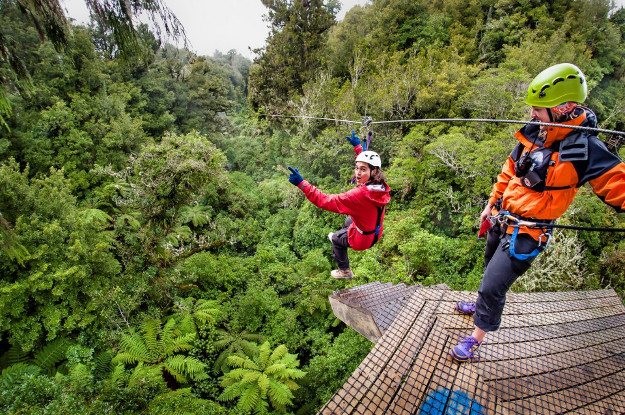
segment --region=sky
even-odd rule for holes
[[[234,49],[242,55],[253,60],[254,55],[250,49],[259,48],[264,45],[269,32],[268,23],[262,20],[267,10],[259,0],[165,0],[166,4],[179,20],[185,29],[190,44],[189,49],[201,56],[212,56],[216,50],[224,53]],[[88,23],[89,16],[84,0],[60,0],[66,10],[68,17],[75,19],[78,24]],[[355,5],[365,5],[369,0],[341,0],[342,8],[337,17],[340,21],[347,11]]]

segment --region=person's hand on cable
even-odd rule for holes
[[[292,172],[289,176],[289,182],[296,186],[300,186],[298,185],[303,181],[303,177],[302,176],[299,172],[297,168],[293,168],[289,166],[288,169]]]
[[[356,134],[354,130],[352,130],[351,133],[351,138],[350,136],[346,136],[346,138],[350,143],[351,145],[355,147],[361,144],[361,142],[360,138],[356,136]]]

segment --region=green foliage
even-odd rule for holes
[[[298,369],[299,363],[295,354],[288,353],[288,349],[283,345],[278,346],[272,351],[269,342],[265,342],[258,348],[256,353],[244,357],[235,355],[228,357],[228,364],[234,368],[222,376],[221,385],[225,388],[218,399],[224,401],[230,401],[238,398],[236,409],[243,413],[260,412],[266,412],[270,403],[273,408],[282,413],[286,412],[286,407],[292,405],[293,391],[299,388],[296,380],[303,378],[307,373]]]
[[[343,137],[358,126],[306,119],[269,119],[266,114],[308,115],[355,120],[366,114],[375,121],[456,117],[528,119],[523,99],[528,82],[541,68],[567,60],[585,71],[590,89],[588,105],[596,110],[601,127],[620,129],[625,121],[624,12],[609,14],[607,0],[533,2],[478,0],[417,1],[377,0],[350,10],[342,22],[334,22],[338,1],[265,1],[272,34],[253,64],[234,51],[203,57],[158,41],[159,34],[137,25],[141,54],[120,61],[114,33],[97,23],[88,28],[75,27],[62,50],[44,40],[12,4],[0,9],[0,42],[19,52],[27,72],[18,76],[9,54],[0,63],[0,77],[11,85],[0,94],[0,184],[1,240],[0,325],[1,413],[225,413],[294,411],[313,414],[337,390],[371,349],[371,343],[333,317],[327,297],[335,290],[374,281],[432,284],[446,283],[454,289],[477,290],[483,270],[483,243],[476,242],[477,220],[497,174],[513,146],[516,125],[432,122],[373,125],[373,146],[382,156],[384,172],[392,189],[382,238],[371,250],[349,253],[356,279],[346,282],[328,278],[334,263],[326,234],[341,227],[345,217],[314,208],[287,180],[286,165],[298,167],[306,179],[329,195],[350,190],[353,151]],[[621,234],[562,231],[515,287],[518,291],[612,287],[622,294],[625,289]],[[559,223],[605,227],[625,227],[625,223],[585,186]],[[295,357],[285,351],[294,350],[309,374],[302,378]]]
[[[301,394],[298,394],[297,400],[305,404],[314,404],[313,408],[318,408],[330,399],[335,392],[339,389],[372,348],[372,344],[360,334],[351,329],[346,329],[335,338],[333,342],[320,353],[312,358],[307,369],[308,374],[302,382]]]
[[[191,380],[201,380],[207,377],[205,370],[206,365],[194,357],[182,355],[181,352],[188,351],[193,348],[192,343],[196,336],[195,327],[182,324],[174,318],[170,318],[163,327],[158,320],[148,320],[142,324],[138,333],[134,331],[123,335],[119,345],[120,351],[112,360],[113,364],[121,363],[129,365],[140,363],[148,365],[154,370],[168,375],[179,384],[184,384]]]
[[[0,331],[7,332],[12,344],[20,344],[27,352],[45,338],[49,341],[77,330],[97,330],[102,325],[96,319],[100,312],[97,302],[98,293],[113,280],[121,268],[111,253],[112,241],[106,229],[108,225],[105,214],[92,210],[79,208],[74,197],[70,193],[70,185],[60,172],[52,171],[49,176],[38,179],[28,179],[28,170],[21,171],[15,161],[11,160],[0,167],[0,182],[2,186],[2,203],[0,208],[15,225],[14,231],[31,254],[24,267],[11,266],[8,258],[0,256],[5,272],[0,288],[1,292],[0,307],[4,316],[0,325]]]
[[[23,377],[28,376],[33,376],[39,374],[41,370],[40,366],[23,363],[16,363],[2,370],[2,373],[0,377],[0,381],[4,389],[8,389],[19,382]]]

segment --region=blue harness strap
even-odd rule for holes
[[[519,229],[519,227],[515,227],[509,243],[509,251],[510,255],[519,260],[526,260],[535,257],[543,251],[537,248],[531,252],[527,254],[517,254],[515,251],[515,244]]]

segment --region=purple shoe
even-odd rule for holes
[[[476,303],[474,302],[457,302],[455,305],[455,310],[460,313],[463,314],[468,315],[472,315],[475,313],[476,309]]]
[[[463,339],[459,344],[450,350],[450,354],[453,359],[459,362],[463,362],[468,360],[473,359],[481,343],[476,340],[473,336],[468,336]]]

